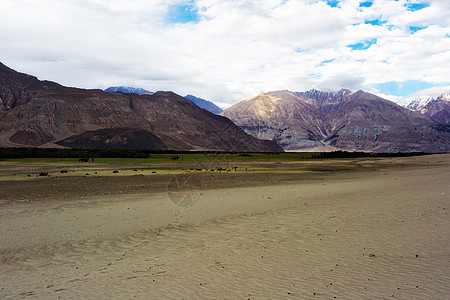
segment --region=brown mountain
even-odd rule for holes
[[[286,150],[350,150],[384,152],[409,152],[413,151],[436,152],[450,152],[450,126],[434,122],[427,116],[404,108],[392,102],[362,91],[352,92],[348,90],[342,90],[334,93],[312,90],[305,92],[298,92],[280,91],[267,93],[241,102],[224,111],[222,115],[228,117],[247,132],[258,138],[270,139],[276,142]]]
[[[88,90],[65,87],[53,82],[39,80],[35,77],[17,72],[0,63],[0,147],[21,147],[25,146],[52,147],[103,148],[197,150],[252,151],[284,151],[275,142],[255,139],[224,117],[215,115],[198,107],[190,101],[171,92],[158,92],[152,95],[144,95],[117,93],[107,93],[100,90]]]

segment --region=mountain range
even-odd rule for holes
[[[381,152],[450,152],[450,125],[440,123],[432,120],[428,115],[407,109],[390,101],[369,93],[361,91],[353,92],[343,89],[337,92],[326,92],[313,90],[305,92],[293,92],[285,90],[266,93],[236,104],[221,113],[250,134],[258,138],[273,140],[286,150],[318,151],[335,150],[349,150]]]
[[[0,147],[59,147],[111,149],[115,148],[128,149],[145,149],[158,150],[162,149],[183,150],[259,151],[270,151],[283,152],[282,148],[272,141],[259,140],[248,134],[224,117],[216,115],[198,107],[192,102],[172,92],[157,92],[151,95],[145,94],[108,93],[101,90],[89,90],[65,87],[51,81],[41,81],[33,76],[17,72],[0,63]]]
[[[285,90],[270,92],[240,102],[217,115],[199,107],[190,100],[171,92],[150,92],[123,87],[111,88],[110,92],[94,89],[90,90],[66,87],[50,81],[40,81],[36,77],[15,71],[0,63],[0,147],[48,147],[146,149],[248,151],[274,152],[286,150],[303,151],[320,151],[337,150],[387,152],[450,152],[450,126],[448,122],[448,94],[429,101],[419,110],[411,110],[385,99],[363,91],[354,92],[343,89],[337,92],[328,92],[313,90],[302,92],[293,92]]]
[[[439,123],[450,124],[450,93],[444,93],[437,97],[424,97],[412,100],[406,107],[411,110],[418,111],[423,114],[428,116],[434,121]]]
[[[197,105],[199,107],[207,110],[215,114],[218,114],[224,111],[212,102],[189,94],[184,97]],[[140,88],[124,86],[121,86],[117,87],[110,87],[104,90],[106,92],[116,92],[129,93],[133,93],[141,95],[146,94],[150,95],[154,94],[153,92]]]

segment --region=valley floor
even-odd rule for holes
[[[444,299],[450,297],[450,221],[448,213],[450,201],[450,154],[403,158],[334,160],[289,162],[255,162],[241,163],[236,171],[195,171],[196,166],[184,164],[182,173],[178,165],[158,166],[172,172],[147,174],[137,166],[108,166],[100,168],[93,166],[76,168],[79,172],[99,175],[80,176],[20,177],[35,170],[3,164],[0,169],[0,231],[0,298],[80,298],[103,299],[119,298],[162,299]],[[99,176],[117,168],[119,176]],[[49,174],[59,173],[59,167],[48,167]],[[222,168],[232,169],[233,163]]]

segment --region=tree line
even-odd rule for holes
[[[170,154],[177,156],[180,154],[192,153],[203,154],[219,154],[223,153],[232,154],[236,154],[239,156],[252,156],[252,154],[245,152],[231,152],[209,151],[203,151],[195,152],[191,151],[159,150],[136,150],[114,149],[104,150],[106,149],[72,149],[50,148],[0,148],[0,159],[31,158],[78,158],[82,157],[97,158],[147,158],[152,154]],[[384,157],[401,157],[423,155],[428,154],[423,152],[403,153],[381,153],[361,152],[339,151],[328,152],[316,153],[309,155],[307,159],[321,159],[344,158]],[[284,153],[261,152],[261,154],[279,155]],[[299,152],[299,158],[304,156]]]

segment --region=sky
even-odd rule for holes
[[[306,91],[312,89],[335,91],[344,88],[354,91],[361,89],[403,104],[412,97],[450,92],[450,1],[444,0],[187,0],[0,0],[0,61],[13,69],[68,86],[105,89],[110,86],[126,86],[141,87],[151,91],[170,90],[182,95],[190,94],[213,101],[220,106],[225,107],[265,92],[277,90]]]

